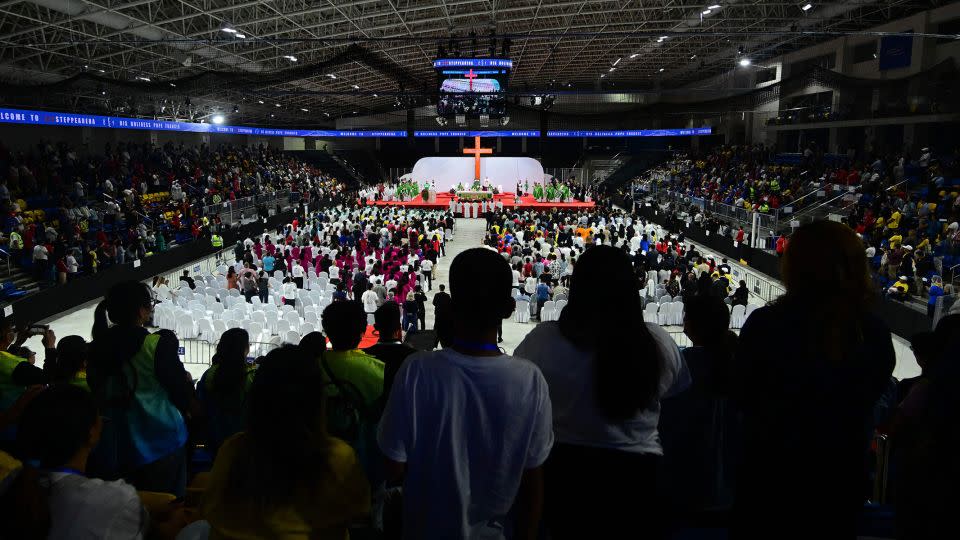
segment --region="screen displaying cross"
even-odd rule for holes
[[[472,91],[472,85],[473,79],[477,78],[479,76],[473,72],[472,67],[468,72],[468,73],[464,75],[468,79],[469,83],[469,91],[473,92]]]
[[[475,176],[474,180],[480,180],[480,158],[481,154],[492,154],[493,150],[492,148],[480,148],[480,136],[474,136],[475,143],[473,148],[463,148],[463,154],[473,154],[475,161]]]

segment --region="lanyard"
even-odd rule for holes
[[[53,473],[59,473],[72,474],[82,476],[86,476],[85,473],[76,469],[68,467],[60,467],[56,468],[48,469],[48,472]]]

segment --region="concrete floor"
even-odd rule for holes
[[[427,294],[431,301],[440,284],[448,285],[448,270],[451,262],[456,255],[467,249],[481,245],[485,232],[485,220],[458,218],[454,238],[446,247],[446,256],[442,258],[436,268],[432,291]],[[69,311],[43,322],[51,327],[59,338],[69,335],[79,335],[89,340],[96,301]],[[895,336],[894,345],[897,355],[897,364],[893,375],[899,378],[918,376],[920,370],[909,348],[909,344]],[[511,353],[537,322],[518,323],[510,319],[503,322],[503,342],[501,346],[507,353]],[[681,327],[666,327],[668,331],[681,346],[688,344]],[[42,347],[39,336],[27,341],[26,345],[38,353],[38,366],[42,363]],[[187,364],[186,367],[194,378],[199,378],[208,366],[201,364]],[[202,352],[193,350],[194,345],[188,343],[185,358],[190,358],[195,356],[204,357],[209,353],[206,346]],[[426,319],[428,328],[432,328],[434,317],[432,303],[428,301]],[[195,263],[186,267],[192,269]]]

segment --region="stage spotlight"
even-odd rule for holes
[[[264,101],[262,100],[258,100],[259,105],[260,104],[264,104]]]
[[[751,63],[750,59],[744,58],[739,61],[739,65],[742,67],[746,67],[750,65]]]
[[[213,116],[211,120],[215,124],[221,124],[224,122],[224,118],[222,115],[218,114]]]
[[[811,3],[807,3],[801,7],[802,11],[806,12],[810,10],[813,7]]]

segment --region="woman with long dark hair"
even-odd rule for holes
[[[319,363],[299,346],[284,346],[269,353],[258,368],[250,389],[247,430],[226,440],[217,455],[203,502],[203,514],[215,532],[211,537],[280,538],[346,538],[348,523],[368,513],[370,501],[369,486],[353,450],[346,443],[327,434],[323,392],[324,384]]]
[[[735,363],[735,396],[743,413],[744,440],[735,503],[735,533],[742,538],[769,536],[772,530],[781,538],[856,538],[858,514],[862,511],[868,448],[873,429],[873,406],[888,384],[896,360],[889,329],[869,311],[875,295],[862,242],[851,228],[838,222],[820,221],[796,229],[781,261],[781,275],[788,291],[771,305],[755,311],[743,327]],[[802,501],[804,519],[796,519],[796,508],[784,502],[776,493],[789,494],[790,501]]]
[[[155,302],[149,287],[140,282],[129,281],[116,284],[96,309],[87,372],[87,380],[104,416],[108,419],[101,444],[109,447],[104,451],[117,457],[106,475],[123,477],[140,490],[166,492],[181,496],[185,493],[186,475],[185,448],[187,430],[183,415],[189,408],[193,394],[192,383],[178,356],[179,343],[176,335],[166,329],[152,334],[143,325],[151,319]]]
[[[661,397],[685,387],[689,379],[675,342],[659,326],[643,322],[639,283],[627,254],[609,245],[588,248],[574,267],[567,306],[557,322],[540,323],[522,342],[513,355],[530,360],[539,366],[550,387],[556,441],[545,471],[547,524],[554,538],[612,537],[641,520],[639,512],[650,512],[650,523],[656,523],[656,469],[661,450],[657,429]],[[621,489],[610,489],[611,483],[638,487],[626,498]]]
[[[224,332],[218,343],[212,361],[212,365],[202,376],[197,386],[197,395],[204,407],[208,419],[209,433],[208,444],[214,454],[225,439],[243,430],[245,422],[246,403],[249,390],[255,371],[255,367],[247,363],[250,347],[248,332],[241,328],[232,328]]]

